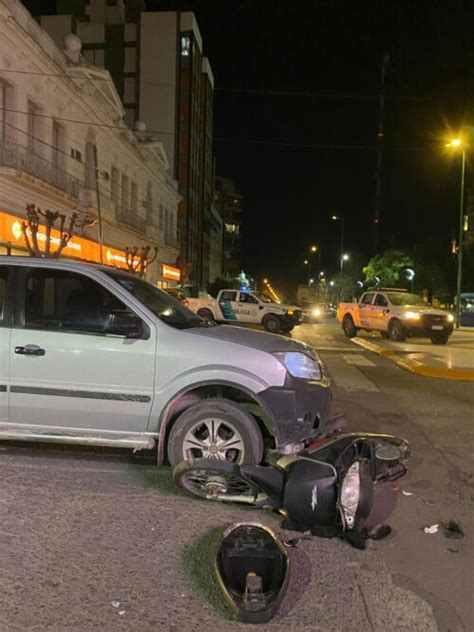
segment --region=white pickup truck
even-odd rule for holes
[[[216,299],[189,298],[185,301],[185,305],[204,319],[209,320],[227,322],[237,322],[261,324],[271,333],[287,333],[302,322],[302,312],[300,308],[290,305],[273,302],[263,294],[255,291],[245,290],[225,289],[220,291]]]
[[[337,317],[346,336],[352,338],[356,336],[359,330],[373,331],[378,330],[384,338],[389,338],[393,341],[403,342],[407,336],[412,337],[418,336],[430,338],[433,344],[446,344],[453,331],[454,316],[445,310],[436,309],[425,303],[421,296],[410,293],[403,289],[389,288],[378,288],[364,293],[361,297],[359,303],[339,303]]]

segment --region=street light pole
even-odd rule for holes
[[[461,302],[462,276],[463,241],[464,223],[464,199],[465,177],[465,150],[463,148],[461,162],[461,183],[460,196],[459,219],[459,237],[458,250],[457,273],[456,305],[455,320],[456,318],[456,328],[460,328]]]
[[[344,249],[344,218],[342,217],[333,215],[332,218],[333,221],[341,221],[341,234],[340,249],[341,247],[340,254],[340,269],[339,290],[339,302],[341,301],[342,293],[342,281]]]

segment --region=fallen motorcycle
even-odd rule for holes
[[[274,451],[267,453],[265,465],[238,465],[225,461],[206,459],[185,461],[177,465],[173,472],[174,481],[180,487],[192,494],[210,500],[225,502],[235,502],[278,511],[286,517],[281,527],[324,537],[342,537],[358,548],[365,548],[367,537],[375,537],[376,532],[367,529],[367,520],[372,510],[374,499],[374,485],[386,481],[395,481],[406,473],[410,450],[408,442],[402,438],[386,434],[346,433],[331,436],[322,440],[315,446],[295,455],[283,455]],[[380,528],[379,535],[386,533],[388,529]]]

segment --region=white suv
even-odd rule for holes
[[[233,327],[208,324],[170,296],[145,281],[114,268],[69,261],[0,256],[0,438],[130,447],[135,449],[152,448],[158,441],[158,463],[168,459],[173,465],[185,459],[200,457],[220,458],[239,463],[258,463],[262,459],[264,444],[288,452],[300,449],[308,439],[330,433],[337,422],[328,419],[331,395],[329,382],[314,351],[307,345],[277,336]]]

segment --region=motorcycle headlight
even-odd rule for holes
[[[310,380],[321,380],[322,374],[320,364],[305,354],[300,352],[289,352],[285,353],[279,353],[275,354],[284,365],[290,374],[294,377]]]
[[[340,503],[344,517],[345,522],[348,528],[353,528],[355,521],[355,517],[359,503],[360,493],[360,461],[355,461],[349,468],[342,481],[340,493]]]
[[[321,315],[321,310],[319,308],[315,308],[312,313],[314,317],[320,317]]]
[[[412,320],[420,320],[421,316],[420,313],[412,311],[407,311],[405,314],[405,318]]]
[[[366,463],[358,460],[353,462],[342,479],[340,490],[339,502],[343,516],[345,527],[352,530],[356,524],[357,519],[366,518],[370,513],[373,502],[373,490],[372,481],[369,475]]]

